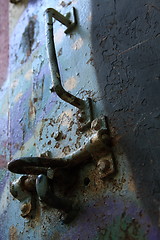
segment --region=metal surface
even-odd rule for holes
[[[156,0],[135,0],[107,1],[95,0],[89,1],[83,0],[63,1],[25,0],[20,4],[10,4],[11,18],[14,22],[10,37],[10,65],[9,76],[0,92],[0,233],[0,240],[24,240],[28,239],[45,240],[109,240],[129,240],[160,240],[159,217],[160,196],[159,191],[160,176],[159,153],[160,126],[159,115],[160,109],[159,58],[160,46],[159,41],[160,17],[159,13],[160,2]],[[89,130],[82,134],[77,129],[76,109],[58,98],[55,92],[49,90],[52,84],[45,45],[44,12],[46,8],[55,8],[64,16],[71,11],[74,6],[78,13],[78,25],[76,31],[67,36],[63,33],[65,29],[58,21],[54,22],[55,47],[64,88],[82,99],[89,98],[93,99],[95,119],[102,114],[108,116],[111,140],[115,156],[117,171],[114,177],[110,176],[106,181],[99,178],[99,170],[92,162],[80,169],[78,182],[73,180],[72,188],[64,189],[62,183],[61,192],[69,199],[74,199],[80,206],[79,213],[69,226],[59,221],[61,214],[57,209],[36,206],[35,218],[30,220],[20,217],[20,203],[11,197],[9,183],[18,177],[6,170],[7,161],[27,156],[39,156],[45,152],[50,151],[54,157],[63,157],[75,151],[91,136]],[[61,138],[57,141],[54,137],[55,132],[62,132]],[[66,183],[65,172],[59,180],[59,186],[62,181]],[[75,171],[70,173],[70,177],[74,176]],[[94,127],[99,128],[96,122]],[[57,196],[59,187],[55,192]],[[104,167],[102,162],[100,169]],[[51,171],[48,176],[52,177]]]
[[[8,165],[8,168],[11,172],[21,174],[29,174],[33,175],[42,174],[47,174],[47,169],[49,168],[54,169],[67,167],[68,168],[77,166],[77,168],[80,164],[85,163],[92,161],[97,161],[99,162],[102,158],[104,163],[105,159],[106,159],[107,163],[109,161],[111,166],[109,168],[112,174],[114,171],[113,162],[111,150],[111,143],[110,138],[108,133],[108,129],[103,128],[99,130],[90,137],[83,145],[83,146],[78,149],[74,152],[61,158],[52,158],[46,157],[48,158],[40,157],[23,157],[19,159],[12,160]],[[104,173],[107,174],[108,176],[108,173]]]
[[[21,216],[25,218],[27,217],[32,218],[33,218],[33,211],[35,207],[35,200],[33,196],[33,191],[36,189],[30,186],[34,186],[33,181],[34,181],[35,183],[35,178],[30,180],[27,176],[23,176],[21,177],[15,181],[10,185],[10,191],[14,198],[18,199],[21,203],[20,210],[21,208]],[[32,180],[32,183],[29,182],[31,182]]]
[[[81,110],[81,118],[82,122],[85,122],[81,128],[82,129],[90,124],[93,116],[92,115],[92,108],[91,103],[92,105],[91,99],[83,100],[73,95],[66,91],[65,90],[62,86],[60,73],[59,69],[58,64],[56,53],[54,40],[53,23],[53,17],[67,27],[67,30],[65,30],[65,33],[68,34],[72,31],[73,31],[77,24],[77,21],[76,10],[74,7],[73,10],[74,22],[72,23],[69,19],[65,17],[54,9],[50,8],[47,8],[45,12],[46,30],[46,34],[47,50],[49,58],[50,67],[51,73],[51,77],[54,84],[53,88],[54,90],[60,98]],[[83,118],[85,119],[83,121],[82,118]]]
[[[51,158],[51,156],[45,157],[44,153],[39,157],[23,157],[19,159],[13,160],[8,164],[8,169],[12,172],[20,174],[24,174],[39,175],[34,183],[34,187],[40,200],[50,207],[55,208],[59,210],[63,210],[67,215],[64,220],[65,223],[69,223],[73,220],[76,215],[76,209],[72,207],[73,203],[69,200],[66,199],[65,194],[60,198],[54,193],[54,189],[57,182],[57,175],[60,180],[62,175],[67,175],[65,177],[67,181],[63,183],[63,189],[68,188],[68,184],[71,187],[73,184],[73,179],[70,175],[71,172],[74,177],[74,172],[78,173],[82,168],[83,163],[83,167],[87,164],[92,162],[96,164],[98,168],[99,177],[102,179],[107,177],[115,172],[115,168],[113,159],[113,155],[111,147],[111,140],[109,135],[109,131],[106,117],[102,116],[101,118],[95,119],[91,125],[93,131],[92,135],[86,142],[83,146],[78,149],[74,152],[62,158]],[[19,186],[20,194],[17,187],[17,199],[20,200],[19,195],[23,196],[21,189],[21,183],[20,181]],[[73,178],[76,182],[78,179],[78,175]],[[25,181],[26,184],[22,184],[26,186],[31,185]],[[14,195],[12,190],[11,192],[13,196]],[[13,182],[12,186],[15,185]],[[18,186],[17,181],[16,186]],[[21,216],[25,216],[24,214]]]

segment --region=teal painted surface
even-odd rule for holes
[[[43,14],[46,8],[52,7],[59,11],[64,15],[71,11],[73,5],[77,9],[79,26],[69,37],[64,34],[65,27],[61,26],[58,22],[54,23],[55,40],[58,57],[59,66],[64,87],[73,94],[84,99],[90,96],[94,102],[94,112],[96,117],[102,114],[108,115],[108,109],[105,108],[104,103],[106,97],[98,84],[96,70],[92,54],[92,48],[91,29],[93,21],[91,1],[79,0],[62,2],[60,1],[44,1],[29,1],[28,5],[16,26],[10,40],[10,70],[9,77],[4,87],[4,91],[0,96],[3,101],[0,101],[2,106],[0,111],[1,121],[5,125],[1,130],[1,156],[7,155],[7,160],[27,156],[38,156],[46,151],[51,151],[53,156],[63,156],[79,148],[84,141],[90,134],[89,132],[83,134],[77,131],[76,109],[68,104],[59,99],[55,92],[51,93],[50,89],[52,85],[45,43],[45,27]],[[0,225],[1,232],[0,239],[13,239],[24,240],[29,239],[84,240],[88,239],[93,240],[109,239],[114,240],[120,239],[125,240],[158,240],[159,236],[158,223],[152,221],[141,200],[137,191],[136,182],[133,176],[132,170],[124,149],[118,142],[120,137],[115,134],[114,128],[110,124],[110,128],[114,143],[114,152],[118,171],[116,176],[104,182],[99,178],[94,165],[88,165],[81,171],[79,181],[73,193],[66,193],[81,205],[81,209],[76,219],[70,225],[63,225],[59,219],[61,213],[54,209],[42,208],[37,202],[36,214],[36,218],[31,220],[23,219],[20,215],[20,205],[18,201],[12,197],[9,191],[9,182],[19,176],[8,172],[6,170],[1,170],[0,177],[1,187],[0,212],[1,216]],[[59,141],[54,140],[54,133],[58,131],[63,131],[63,139]],[[84,180],[87,176],[91,182],[85,187]]]

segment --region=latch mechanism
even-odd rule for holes
[[[38,157],[24,157],[13,160],[8,164],[8,168],[11,172],[26,175],[15,181],[11,185],[11,194],[22,203],[21,214],[24,217],[29,217],[31,212],[34,207],[33,201],[37,196],[42,203],[59,210],[66,214],[64,221],[65,223],[69,223],[76,215],[79,208],[77,206],[72,199],[66,198],[65,193],[66,189],[73,187],[77,178],[80,167],[90,162],[94,162],[99,171],[99,177],[103,179],[114,173],[115,168],[114,165],[110,135],[106,117],[102,117],[93,120],[92,111],[92,101],[90,98],[83,100],[76,97],[63,89],[61,82],[60,73],[59,71],[55,48],[53,30],[53,18],[59,21],[67,27],[66,34],[73,30],[77,23],[76,12],[73,7],[74,22],[73,23],[54,9],[49,8],[45,11],[46,23],[46,28],[47,48],[50,66],[52,80],[54,84],[54,89],[58,96],[65,101],[76,107],[80,110],[82,119],[81,131],[89,129],[87,141],[78,149],[72,153],[63,157],[53,157],[50,155],[45,155]],[[57,189],[64,189],[61,191],[57,191]]]
[[[67,187],[73,185],[77,178],[77,174],[73,175],[80,170],[81,167],[90,162],[95,163],[99,171],[99,175],[101,179],[103,179],[114,173],[115,170],[113,157],[111,143],[108,126],[105,117],[101,117],[101,118],[93,120],[91,125],[92,127],[92,136],[78,149],[72,153],[61,158],[52,158],[51,156],[45,157],[24,157],[17,159],[11,161],[8,165],[8,169],[12,172],[20,174],[36,175],[35,189],[40,201],[50,206],[63,211],[68,214],[66,219],[72,219],[70,216],[74,217],[76,211],[73,207],[73,202],[64,198],[66,197],[58,197],[54,192],[55,184],[59,182],[59,178],[63,175],[64,181],[64,186],[67,182]],[[15,183],[12,183],[12,188]],[[21,200],[17,196],[17,199]],[[68,223],[68,220],[64,221]],[[12,192],[11,193],[16,197]]]

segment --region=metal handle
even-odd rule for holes
[[[59,70],[57,58],[55,48],[54,38],[53,25],[53,17],[67,27],[67,30],[64,32],[67,34],[74,29],[77,24],[76,11],[74,7],[73,10],[74,21],[73,23],[61,14],[54,9],[50,8],[49,8],[45,10],[46,28],[46,44],[48,55],[50,67],[51,75],[52,80],[54,84],[54,89],[58,96],[63,100],[80,109],[84,119],[83,127],[90,124],[93,119],[92,118],[92,114],[91,99],[83,100],[71,94],[64,89],[61,82],[60,72]]]

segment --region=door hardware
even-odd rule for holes
[[[56,54],[54,38],[53,25],[53,17],[68,28],[65,32],[67,34],[74,30],[77,25],[77,21],[76,10],[77,9],[73,8],[73,12],[74,22],[72,23],[69,19],[65,17],[54,9],[50,8],[49,8],[45,10],[46,31],[46,44],[49,62],[50,67],[51,77],[54,87],[53,86],[54,90],[59,97],[66,102],[78,108],[81,114],[80,120],[84,119],[83,120],[80,124],[79,130],[83,131],[84,130],[90,126],[92,119],[93,121],[92,112],[92,101],[89,97],[85,100],[83,100],[71,94],[64,89],[61,82],[61,78]]]
[[[46,204],[51,207],[55,208],[62,211],[67,214],[64,222],[68,223],[74,217],[77,212],[77,206],[73,207],[73,202],[63,196],[59,197],[54,191],[55,185],[63,182],[64,186],[62,187],[66,188],[70,187],[74,185],[78,175],[80,168],[88,163],[94,163],[97,167],[99,173],[99,177],[103,179],[114,173],[115,169],[110,138],[110,135],[107,122],[106,117],[102,117],[94,120],[91,125],[92,127],[92,134],[83,145],[83,146],[78,149],[72,153],[61,158],[53,158],[47,154],[46,157],[44,155],[40,157],[24,157],[17,159],[13,160],[8,163],[8,168],[11,172],[20,174],[35,175],[36,181],[34,182],[36,191],[32,193],[37,195],[40,201]],[[12,195],[19,200],[19,198],[11,191]],[[11,185],[15,185],[14,181]],[[64,180],[62,182],[61,176]]]

